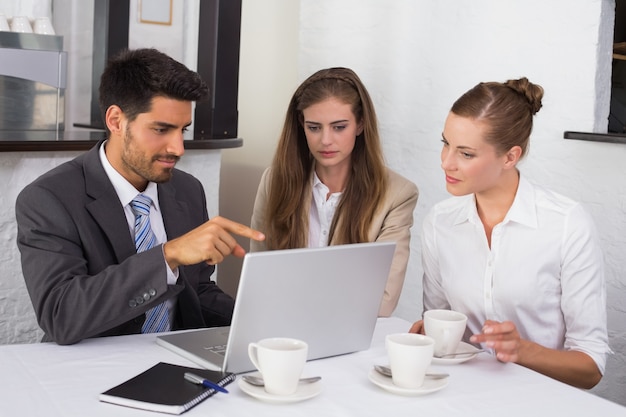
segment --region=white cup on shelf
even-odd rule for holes
[[[33,26],[33,30],[35,34],[55,35],[55,31],[49,17],[37,17],[34,22]]]
[[[4,14],[0,14],[0,31],[2,31],[6,32],[10,31],[10,27],[7,19],[5,15]]]
[[[11,21],[11,25],[10,27],[12,32],[23,33],[32,33],[33,31],[28,17],[24,16],[14,16]]]

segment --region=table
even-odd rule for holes
[[[487,353],[482,353],[470,361],[455,365],[431,365],[432,370],[448,372],[451,377],[448,386],[438,392],[416,397],[397,396],[381,389],[368,380],[368,374],[374,363],[387,364],[383,338],[386,334],[406,331],[411,323],[398,318],[379,318],[369,350],[336,357],[307,362],[304,372],[305,376],[322,375],[323,389],[319,396],[302,402],[289,404],[272,404],[259,401],[240,391],[237,381],[228,386],[230,394],[216,394],[183,415],[188,416],[240,417],[251,416],[377,416],[482,416],[512,417],[521,416],[576,416],[591,413],[603,417],[626,416],[626,408],[582,390],[571,387],[517,365],[500,363]],[[156,344],[154,334],[87,339],[73,346],[61,346],[51,343],[0,346],[0,416],[82,416],[97,417],[152,416],[165,415],[99,402],[98,394],[134,376],[160,361],[190,366],[195,364]]]

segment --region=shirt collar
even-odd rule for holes
[[[116,192],[123,207],[126,207],[137,195],[139,193],[137,189],[116,170],[109,162],[105,152],[106,140],[101,146],[99,150],[99,156],[104,169]],[[160,209],[158,198],[158,193],[157,184],[153,182],[149,182],[146,188],[142,193],[152,199],[154,208],[155,207],[158,212]]]
[[[513,203],[506,215],[502,223],[514,222],[535,228],[537,227],[537,218],[534,189],[531,183],[520,173],[518,187]],[[454,224],[460,224],[467,221],[476,224],[480,224],[480,219],[478,215],[476,205],[475,194],[458,197],[465,200],[463,207],[464,209],[460,210],[457,216],[454,220]]]
[[[454,224],[457,225],[468,221],[474,224],[476,224],[480,222],[477,212],[475,198],[474,194],[464,196],[452,197],[461,200],[463,209],[458,211],[456,218],[454,220]]]
[[[329,192],[329,188],[323,183],[321,181],[317,175],[314,169],[313,171],[312,184],[314,196],[315,196],[321,199],[320,201],[325,201],[327,198]],[[329,199],[335,199],[339,198],[342,194],[341,190],[340,192],[336,192],[331,194]]]
[[[313,172],[313,177],[312,179],[314,188],[318,188],[320,186],[326,187],[327,188],[321,181],[317,175],[317,174],[314,169]]]
[[[520,173],[520,175],[518,187],[514,201],[503,222],[509,221],[516,222],[531,227],[536,228],[538,224],[534,189],[531,183]]]

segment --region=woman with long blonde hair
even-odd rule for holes
[[[251,251],[310,247],[379,241],[395,241],[397,245],[379,315],[388,317],[396,307],[405,276],[409,253],[410,228],[413,223],[413,213],[418,197],[417,186],[385,166],[374,107],[370,97],[359,77],[348,68],[330,68],[316,72],[301,84],[295,92],[289,104],[283,129],[272,164],[264,173],[257,193],[251,225],[266,234],[266,242],[251,242]]]

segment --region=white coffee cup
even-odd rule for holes
[[[34,22],[33,29],[34,33],[38,34],[55,35],[55,31],[49,18],[47,17],[37,17]]]
[[[29,21],[28,17],[24,16],[14,16],[11,21],[11,25],[10,27],[12,32],[27,33],[32,33],[33,31]]]
[[[306,362],[308,350],[308,345],[303,341],[297,339],[287,338],[268,338],[260,340],[256,343],[250,343],[248,349],[250,360],[263,376],[266,393],[278,395],[290,395],[297,391],[299,380]]]
[[[467,321],[467,316],[459,312],[448,310],[429,310],[424,313],[424,326],[425,334],[435,339],[434,356],[438,357],[455,353],[465,332]]]
[[[0,14],[0,31],[6,31],[6,32],[10,31],[10,27],[7,19],[5,15],[4,14]]]
[[[403,388],[413,389],[422,386],[427,368],[430,366],[433,357],[434,339],[424,335],[411,333],[398,333],[388,335],[387,334],[385,342],[394,385]]]

